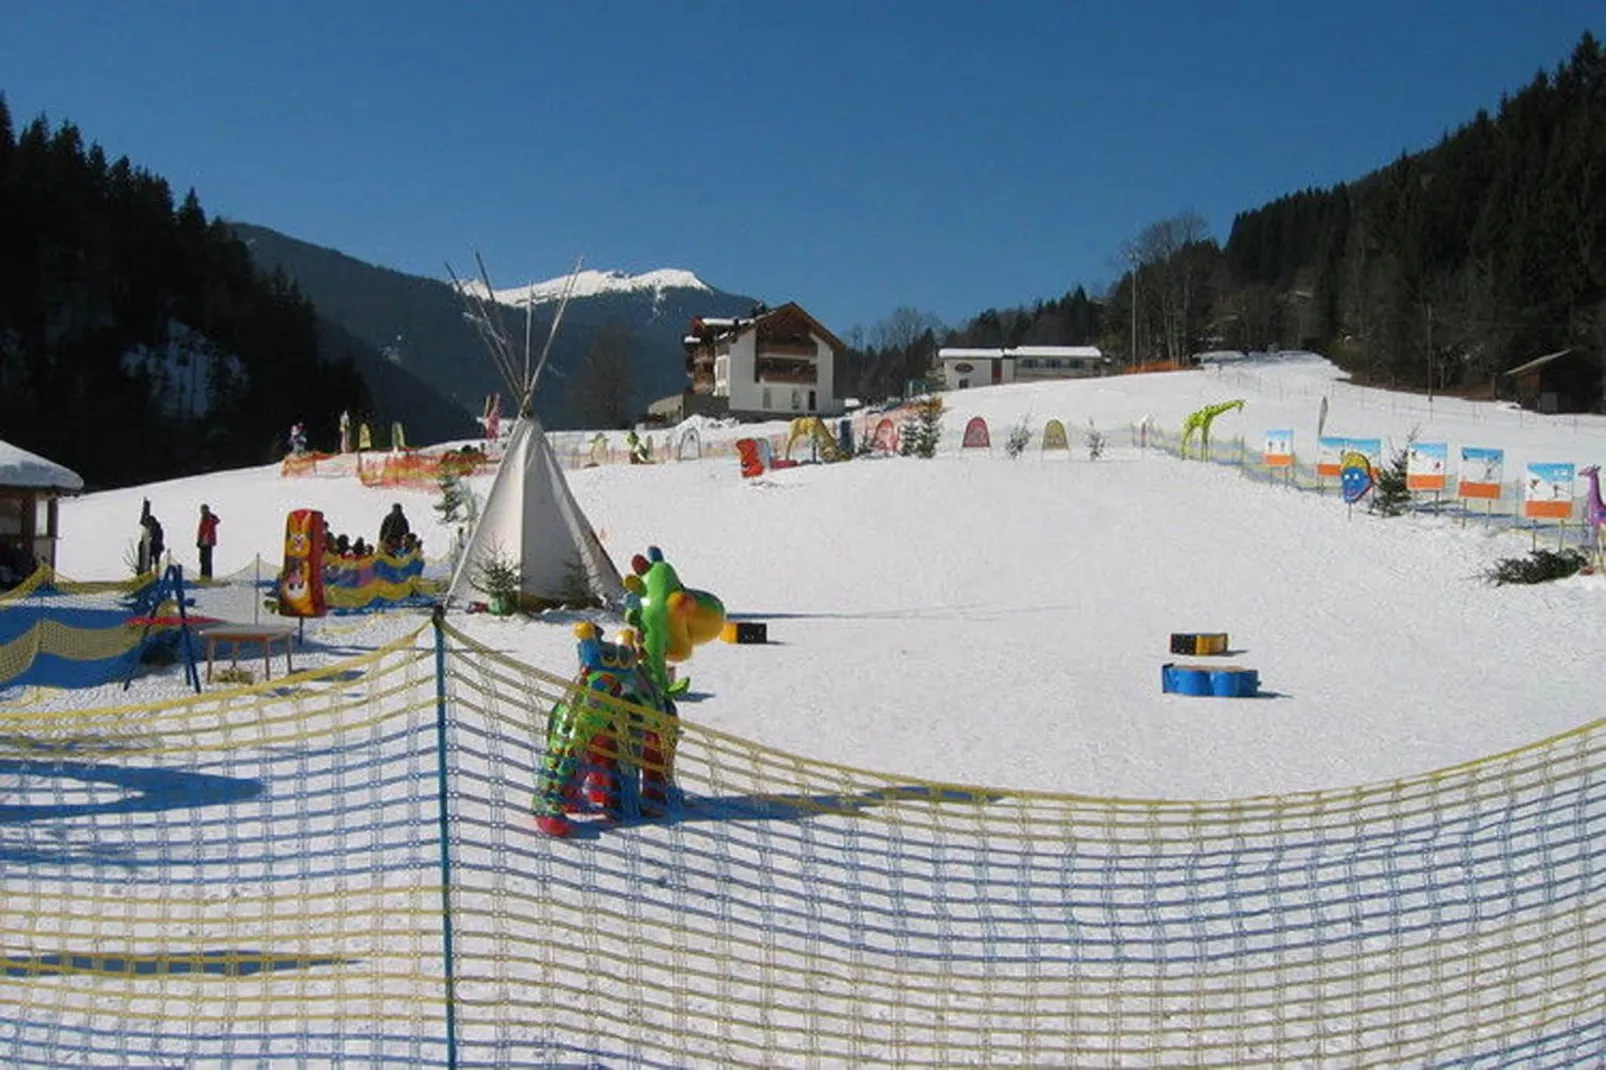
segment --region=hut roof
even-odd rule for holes
[[[0,487],[21,488],[76,493],[83,490],[83,481],[79,475],[67,468],[22,448],[0,440]]]

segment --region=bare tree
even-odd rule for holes
[[[1191,251],[1209,240],[1207,223],[1197,212],[1189,210],[1150,224],[1134,239],[1126,244],[1123,250],[1136,276],[1139,299],[1138,313],[1153,338],[1157,335],[1164,355],[1173,362],[1182,362],[1189,354],[1196,325],[1198,291],[1203,280],[1199,275],[1201,266]]]
[[[563,392],[566,413],[570,421],[587,428],[620,428],[630,426],[633,416],[630,400],[633,378],[633,361],[637,341],[629,329],[619,324],[607,324],[592,334],[581,362],[568,373]]]
[[[869,339],[872,346],[883,351],[891,349],[906,351],[921,340],[928,331],[935,335],[941,332],[943,326],[939,318],[933,314],[921,311],[911,306],[899,306],[887,317],[877,322],[870,330]]]

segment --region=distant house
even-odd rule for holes
[[[0,585],[7,585],[30,574],[37,563],[54,566],[58,524],[57,499],[63,495],[80,493],[83,488],[83,480],[69,469],[16,446],[0,441]]]
[[[939,349],[938,358],[942,368],[945,389],[952,390],[1016,382],[1097,376],[1107,373],[1111,362],[1096,346],[1021,346],[1010,348],[975,348],[947,347]]]
[[[790,302],[773,309],[757,308],[751,317],[725,318],[694,317],[683,341],[690,387],[687,397],[655,403],[651,411],[667,419],[671,403],[678,400],[680,411],[687,414],[710,407],[746,419],[773,419],[811,415],[831,416],[843,412],[843,402],[834,395],[834,366],[845,347],[844,343],[797,304]]]
[[[1508,394],[1523,407],[1543,413],[1571,413],[1600,411],[1606,402],[1603,392],[1603,371],[1601,363],[1590,354],[1577,349],[1565,349],[1535,358],[1501,373],[1508,386]]]

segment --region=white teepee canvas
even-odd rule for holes
[[[447,596],[448,603],[462,604],[475,598],[476,583],[486,562],[496,557],[518,562],[522,574],[521,602],[536,606],[589,602],[612,606],[621,605],[625,593],[621,578],[573,495],[532,406],[533,393],[570,295],[566,289],[539,360],[531,367],[528,305],[523,360],[516,359],[482,264],[483,297],[453,278],[464,297],[471,322],[475,325],[518,403],[516,419],[488,497],[457,566]]]

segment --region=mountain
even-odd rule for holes
[[[358,340],[381,350],[396,368],[416,378],[466,413],[479,414],[487,394],[508,391],[478,336],[464,318],[462,300],[448,282],[400,273],[252,224],[233,222],[232,227],[263,271],[281,270],[317,308]],[[631,350],[624,390],[629,412],[640,412],[654,399],[682,391],[687,385],[681,340],[693,316],[730,317],[749,313],[757,300],[710,287],[689,270],[665,269],[638,275],[592,270],[579,273],[536,398],[536,411],[549,426],[558,428],[581,425],[566,397],[585,374],[587,348],[605,326],[628,332]],[[525,303],[531,303],[531,332],[537,349],[545,338],[567,277],[524,286],[496,289],[495,295],[507,308],[508,332],[522,339]]]
[[[410,371],[388,359],[373,345],[355,336],[341,323],[319,310],[317,324],[321,351],[333,359],[349,360],[361,377],[367,390],[367,406],[360,416],[354,412],[353,417],[368,419],[381,442],[388,444],[390,423],[398,421],[404,425],[410,443],[414,445],[478,437],[482,433],[472,416]],[[338,417],[325,413],[324,423],[332,424]]]

